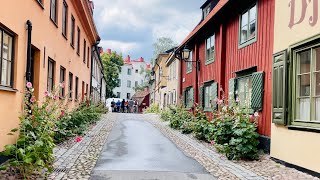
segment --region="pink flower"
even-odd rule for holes
[[[80,136],[76,136],[75,140],[76,142],[80,142],[82,139],[82,137]]]
[[[259,117],[259,113],[257,112],[255,112],[254,115],[255,117]]]
[[[65,115],[65,111],[63,110],[61,110],[61,114],[59,115],[59,119],[60,119]]]
[[[65,87],[64,83],[60,83],[60,87],[62,88],[66,88]]]
[[[238,98],[237,97],[236,102],[239,102],[241,100]]]
[[[218,100],[217,104],[219,105],[223,103],[223,100]]]
[[[33,95],[30,100],[31,104],[32,103],[36,102],[36,99]]]
[[[221,86],[220,89],[221,93],[223,90],[223,88]]]
[[[212,140],[210,143],[211,145],[215,145],[215,141]]]
[[[58,98],[57,94],[56,96],[55,94],[52,98],[55,100],[59,99]]]
[[[32,83],[31,82],[27,82],[26,86],[28,87],[26,88],[30,88],[28,89],[32,88]]]
[[[47,91],[44,92],[45,97],[49,96],[49,92]]]

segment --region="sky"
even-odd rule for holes
[[[151,59],[153,52],[153,48],[152,44],[160,37],[170,37],[179,45],[200,21],[201,17],[201,12],[200,7],[206,0],[93,0],[95,8],[94,11],[94,18],[101,40],[100,44],[105,50],[109,48],[121,54],[125,57],[130,54],[131,59],[137,59],[143,56],[147,62]]]

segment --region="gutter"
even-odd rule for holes
[[[27,82],[31,82],[32,81],[31,78],[31,48],[32,32],[32,23],[29,19],[26,23],[27,27],[28,34],[27,43],[27,63],[26,74],[26,78]]]

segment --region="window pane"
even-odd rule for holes
[[[310,74],[306,74],[308,75],[301,75],[297,78],[299,78],[298,83],[299,81],[300,91],[300,95],[301,97],[310,96]]]
[[[320,121],[320,98],[316,98],[316,119],[314,120]]]
[[[316,62],[316,71],[320,71],[320,47],[316,48],[315,47],[316,60],[315,58]]]
[[[298,105],[299,109],[298,110],[299,114],[298,119],[303,120],[310,120],[310,99],[308,98],[304,98],[306,99],[300,99],[299,102],[299,107]]]
[[[211,44],[210,43],[210,39],[209,37],[206,41],[206,48],[207,50],[210,49]]]
[[[241,20],[241,27],[243,27],[247,25],[248,25],[248,11],[242,15]]]
[[[249,20],[250,22],[254,20],[256,20],[256,14],[257,8],[256,10],[256,5],[250,9],[250,18],[249,16],[250,19]]]
[[[320,73],[315,73],[316,80],[315,89],[315,94],[316,96],[320,96]]]
[[[251,39],[255,37],[256,35],[256,21],[252,21],[250,22],[249,33],[249,39]]]
[[[309,73],[310,71],[311,54],[311,50],[309,50],[299,53],[299,63],[300,67],[298,69],[298,74]]]
[[[7,79],[6,81],[7,77],[6,78],[7,74],[7,68],[8,70],[7,66],[7,62],[8,61],[4,60],[2,62],[2,66],[1,73],[2,71],[1,76],[1,84],[3,85],[7,85]]]
[[[248,38],[247,39],[248,33],[248,25],[241,27],[241,43],[242,43],[246,42]]]

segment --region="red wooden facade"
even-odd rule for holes
[[[258,132],[264,136],[270,137],[271,115],[271,105],[272,97],[271,90],[272,86],[271,81],[273,38],[274,14],[274,0],[262,0],[246,2],[241,1],[221,0],[218,4],[204,20],[206,25],[200,24],[202,28],[196,28],[187,38],[184,42],[187,42],[189,46],[193,48],[193,60],[200,60],[200,70],[198,74],[198,81],[196,78],[196,62],[193,63],[193,69],[191,73],[186,74],[186,61],[181,63],[181,92],[188,87],[193,86],[194,90],[194,97],[195,103],[199,103],[199,89],[205,82],[212,81],[218,82],[218,87],[222,87],[227,97],[228,93],[228,81],[236,76],[235,72],[256,66],[257,71],[264,71],[264,91],[263,106],[262,110],[259,114]],[[239,48],[239,30],[240,16],[243,11],[251,6],[257,1],[257,41],[243,48]],[[215,32],[215,60],[212,64],[205,65],[205,40],[208,36]],[[218,94],[221,99],[222,94],[219,90]],[[184,43],[179,47],[184,47]],[[223,6],[218,5],[223,4]]]

